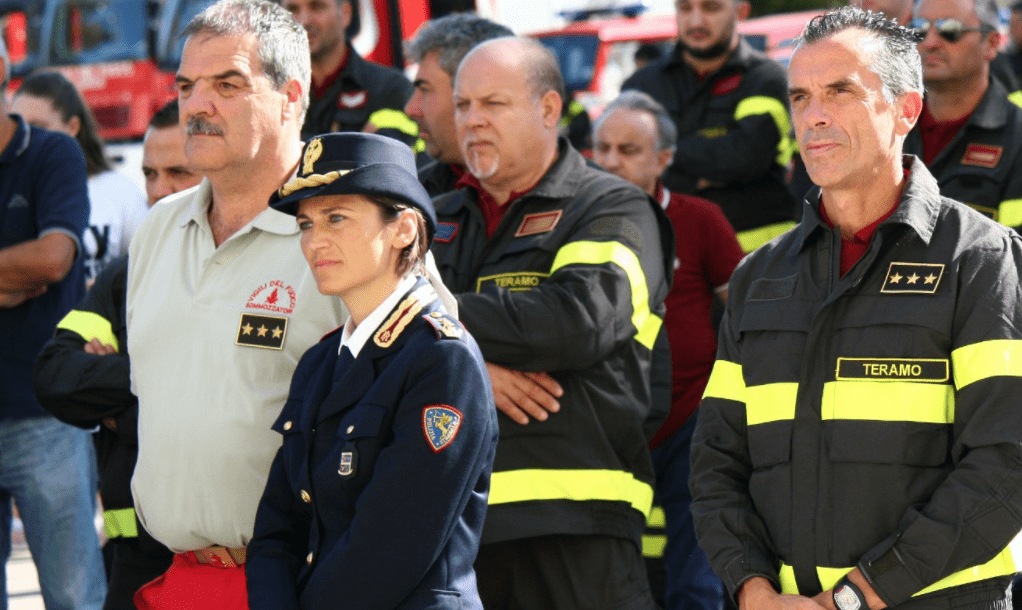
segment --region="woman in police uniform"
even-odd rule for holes
[[[407,146],[386,137],[357,133],[318,136],[307,144],[297,176],[270,200],[272,208],[295,215],[301,231],[301,246],[321,292],[341,297],[352,318],[305,353],[293,377],[290,394],[274,429],[284,436],[256,516],[254,537],[248,548],[247,578],[251,609],[481,608],[472,567],[479,544],[497,435],[495,411],[483,359],[474,341],[454,318],[446,313],[430,283],[419,274],[437,223],[430,199],[417,181],[413,154]]]

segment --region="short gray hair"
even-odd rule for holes
[[[798,40],[796,48],[828,38],[848,29],[862,29],[878,44],[873,52],[869,67],[881,80],[883,94],[888,103],[893,103],[898,96],[910,91],[922,93],[924,89],[921,59],[917,49],[918,38],[914,31],[885,18],[882,14],[851,6],[846,6],[813,18],[806,26]]]
[[[1000,24],[999,12],[996,0],[974,0],[973,5],[975,13],[981,25],[993,31],[997,31]]]
[[[556,92],[561,98],[562,102],[566,103],[566,93],[564,81],[556,56],[551,49],[537,40],[531,38],[517,37],[523,47],[523,63],[528,66],[528,81],[537,97],[541,97],[550,91]]]
[[[648,94],[637,90],[626,90],[611,102],[597,119],[593,129],[593,134],[599,130],[605,118],[617,110],[628,110],[648,113],[653,116],[656,124],[657,134],[657,145],[659,150],[674,150],[677,142],[677,129],[673,121],[663,106]]]
[[[471,49],[484,41],[496,38],[514,36],[513,32],[505,26],[470,13],[456,13],[429,21],[420,28],[409,48],[409,55],[413,61],[420,62],[425,55],[437,51],[440,66],[450,77],[453,83],[460,62]]]
[[[195,35],[206,34],[217,36],[238,36],[251,35],[255,37],[263,74],[269,78],[274,88],[278,90],[291,80],[298,80],[302,87],[301,111],[303,119],[309,104],[309,93],[311,78],[311,63],[307,33],[303,27],[295,21],[289,12],[275,3],[264,0],[220,0],[197,15],[183,31],[182,37],[187,38]]]

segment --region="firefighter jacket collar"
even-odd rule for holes
[[[878,229],[894,224],[903,224],[911,228],[925,244],[929,244],[938,219],[940,207],[940,194],[937,182],[919,159],[913,155],[903,155],[903,166],[908,172],[908,183],[904,189],[897,209]],[[801,252],[808,244],[818,230],[829,231],[830,229],[822,219],[819,211],[820,187],[814,187],[807,196],[805,201],[807,208],[803,221],[799,227],[799,239],[793,243],[796,253]]]

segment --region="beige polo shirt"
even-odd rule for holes
[[[143,525],[155,538],[177,552],[217,545],[236,547],[247,545],[252,535],[256,509],[281,438],[270,429],[285,403],[293,371],[304,352],[348,317],[339,298],[320,295],[300,248],[295,218],[268,208],[217,248],[206,215],[212,192],[206,179],[196,188],[165,198],[151,210],[131,243],[127,301],[128,346],[131,362],[133,389],[139,398],[139,456],[132,484],[136,510]]]

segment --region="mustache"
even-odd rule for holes
[[[223,130],[219,127],[201,117],[196,116],[188,118],[186,130],[186,135],[207,135],[220,136],[224,135]]]

